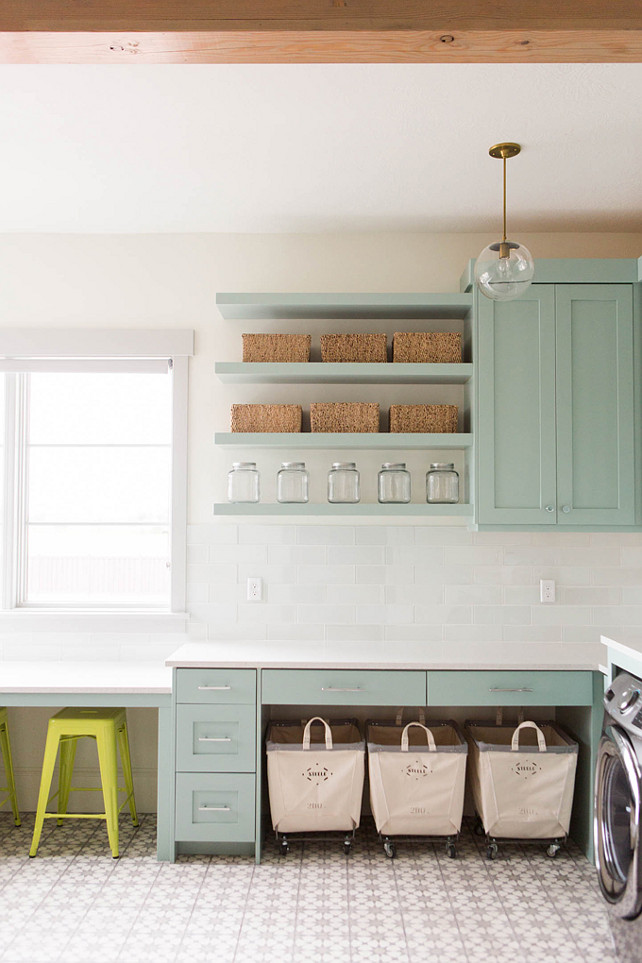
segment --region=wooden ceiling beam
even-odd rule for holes
[[[642,61],[642,7],[638,0],[531,0],[527,5],[505,0],[349,0],[218,0],[0,0],[0,63],[292,63],[331,62],[470,63],[638,62]]]

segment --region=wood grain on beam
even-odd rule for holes
[[[639,0],[497,0],[349,0],[221,0],[0,0],[0,63],[106,63],[139,61],[152,63],[405,62],[621,62],[642,60],[642,5]]]
[[[416,31],[281,32],[227,31],[220,33],[205,31],[169,31],[140,33],[122,32],[26,32],[0,33],[0,63],[44,64],[51,63],[83,64],[100,63],[408,63],[555,63],[642,62],[642,31],[577,31],[559,32],[537,31],[494,31],[441,34]]]

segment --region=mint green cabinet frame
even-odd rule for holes
[[[475,443],[477,455],[476,520],[479,526],[555,526],[560,529],[610,529],[635,525],[636,430],[633,289],[631,284],[533,285],[523,297],[513,302],[493,302],[478,296],[477,315],[477,410]]]

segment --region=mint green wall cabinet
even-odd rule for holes
[[[538,526],[614,528],[635,524],[633,292],[630,284],[534,285],[522,299],[504,303],[478,298],[477,327],[478,377],[477,431],[477,522],[481,525]]]

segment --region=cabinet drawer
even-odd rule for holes
[[[592,705],[592,674],[586,671],[428,671],[428,704],[448,706],[466,705],[477,706],[490,705],[494,706],[551,705]]]
[[[177,767],[178,771],[251,772],[255,770],[256,724],[255,707],[247,705],[200,705],[178,704],[177,709]]]
[[[251,669],[184,668],[177,670],[177,702],[181,703],[256,704],[256,671]]]
[[[176,779],[176,838],[180,841],[213,841],[250,842],[255,840],[255,776],[251,774],[178,773]]]
[[[267,669],[262,672],[262,700],[264,704],[347,705],[374,705],[381,706],[424,705],[426,701],[426,674],[421,671],[329,670],[295,670]]]

